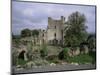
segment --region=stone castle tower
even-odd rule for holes
[[[54,45],[62,45],[63,44],[64,34],[64,29],[65,21],[65,17],[61,16],[61,19],[57,20],[53,19],[50,17],[48,17],[48,24],[47,29],[44,30],[42,29],[39,30],[39,36],[35,38],[30,38],[32,37],[26,38],[21,39],[25,41],[25,40],[27,41],[31,41],[31,39],[33,43],[39,45],[45,44]]]
[[[60,20],[55,20],[50,17],[48,17],[48,25],[46,35],[47,33],[46,37],[47,39],[46,40],[48,44],[58,44],[58,45],[63,43],[63,32],[65,20],[65,16],[64,18],[62,15]]]

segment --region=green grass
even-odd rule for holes
[[[17,65],[24,65],[28,62],[27,61],[20,59],[18,59],[18,61]]]
[[[91,63],[91,64],[95,63],[95,53],[91,52],[93,53],[85,54],[81,54],[77,56],[67,58],[67,60],[66,58],[67,62],[71,62],[70,63],[72,62],[82,64]]]

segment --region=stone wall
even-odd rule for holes
[[[62,15],[60,20],[55,20],[50,17],[48,17],[48,25],[47,29],[48,27],[47,32],[47,42],[50,43],[50,41],[54,40],[55,39],[56,39],[58,44],[62,44],[61,43],[63,40],[63,27],[65,20],[65,19]]]

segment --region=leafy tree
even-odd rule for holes
[[[96,38],[95,34],[90,34],[88,37],[87,41],[88,43],[89,48],[92,49],[96,47]]]
[[[12,39],[15,39],[15,37],[13,33],[12,34]]]
[[[27,37],[31,36],[31,30],[27,29],[25,29],[21,31],[21,37]]]
[[[34,44],[36,44],[36,39],[35,38],[38,38],[39,32],[38,30],[32,30],[32,36],[34,37]]]
[[[32,36],[36,36],[36,38],[39,34],[39,31],[37,30],[32,30]]]
[[[70,46],[74,46],[78,45],[82,42],[86,40],[87,33],[86,30],[87,27],[85,25],[86,19],[84,14],[80,14],[80,13],[76,11],[77,12],[72,13],[68,18],[68,21],[66,22],[67,26],[65,28],[65,38],[64,36],[65,40],[65,44]]]

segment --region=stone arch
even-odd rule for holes
[[[23,50],[19,53],[18,58],[19,59],[25,60],[23,59],[25,59],[24,55],[26,51]]]

